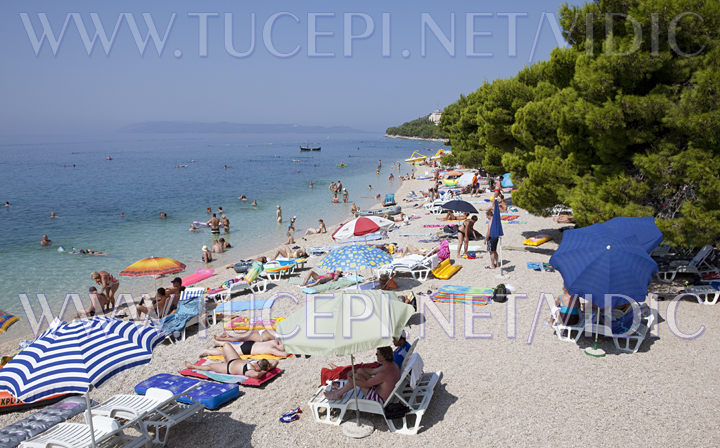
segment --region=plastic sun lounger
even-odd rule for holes
[[[436,254],[429,256],[425,256],[413,254],[394,260],[391,264],[383,266],[379,270],[380,273],[386,273],[390,274],[395,273],[410,273],[415,280],[421,281],[425,281],[434,268],[439,264],[439,259]]]
[[[437,384],[442,377],[442,372],[424,373],[414,388],[410,387],[409,375],[415,364],[419,358],[416,357],[405,366],[399,379],[385,404],[381,404],[376,401],[365,399],[359,389],[356,388],[360,394],[356,403],[352,389],[345,394],[338,400],[326,400],[324,393],[330,385],[320,387],[309,401],[314,418],[317,422],[335,425],[339,425],[342,421],[346,411],[356,409],[360,411],[381,415],[385,420],[390,431],[408,435],[414,435],[418,432],[423,414],[427,409]],[[409,408],[409,412],[399,419],[392,419],[388,420],[385,416],[385,408],[391,403],[400,402]],[[333,411],[339,411],[339,415],[332,417]],[[319,415],[324,408],[326,412],[324,416]],[[395,420],[400,420],[402,424],[396,425]]]
[[[569,342],[573,342],[577,343],[584,331],[584,324],[583,315],[580,313],[580,318],[578,323],[573,325],[567,325],[563,323],[559,315],[560,307],[552,307],[550,311],[551,318],[553,322],[551,325],[559,340]],[[572,335],[573,332],[577,332],[575,336]]]
[[[20,444],[19,448],[47,448],[56,447],[79,448],[89,448],[93,445],[89,425],[80,423],[68,423],[64,422],[54,426],[41,434]],[[142,426],[139,427],[142,436],[128,436],[122,431],[131,425],[120,426],[117,420],[108,417],[98,416],[92,417],[94,438],[97,447],[117,447],[132,448],[145,446],[150,447],[152,442]]]
[[[640,308],[642,314],[640,323],[636,330],[631,334],[623,336],[616,335],[610,325],[602,323],[597,325],[594,320],[593,316],[591,326],[592,330],[585,330],[585,337],[594,337],[597,331],[599,335],[612,338],[615,345],[618,350],[625,353],[636,353],[639,349],[646,336],[648,331],[652,326],[655,320],[655,316],[648,307],[644,306]],[[631,307],[628,312],[633,312]]]
[[[694,296],[699,304],[710,305],[716,305],[720,297],[720,291],[713,286],[709,285],[703,285],[699,286],[690,286],[685,288],[681,293]]]
[[[264,266],[264,271],[260,274],[271,280],[276,281],[280,280],[285,275],[289,276],[294,272],[296,265],[295,263],[283,263],[277,260],[267,262]]]
[[[680,260],[672,261],[667,268],[660,271],[656,274],[658,279],[662,282],[669,283],[673,281],[678,274],[690,274],[701,275],[710,272],[717,272],[718,268],[710,264],[708,259],[713,252],[713,247],[710,245],[706,245],[689,261]]]
[[[196,385],[179,394],[171,396],[160,405],[140,419],[141,424],[146,434],[155,434],[151,442],[165,446],[171,428],[181,423],[196,414],[202,414],[205,408],[202,404],[189,397],[188,392],[201,384],[197,383]],[[176,400],[182,396],[186,401],[189,400],[193,404],[185,404]]]

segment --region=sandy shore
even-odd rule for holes
[[[506,279],[497,279],[498,271],[486,269],[488,258],[484,251],[475,260],[451,258],[464,267],[450,280],[429,279],[421,284],[408,277],[399,278],[400,291],[426,292],[447,284],[493,287],[500,283],[511,284],[528,298],[518,298],[514,314],[506,304],[494,303],[484,307],[438,304],[436,309],[453,322],[454,334],[448,335],[430,312],[417,351],[423,358],[426,371],[443,371],[443,377],[423,418],[421,432],[416,437],[391,434],[381,417],[369,416],[377,429],[370,437],[360,440],[347,439],[340,428],[314,422],[307,403],[319,383],[319,370],[330,362],[345,364],[349,359],[291,359],[280,361],[283,375],[261,389],[241,388],[241,397],[217,411],[207,412],[172,430],[168,447],[207,446],[234,447],[257,446],[397,446],[558,446],[569,442],[575,445],[712,446],[720,444],[720,431],[714,420],[720,381],[715,373],[720,365],[716,338],[720,329],[720,309],[683,300],[677,308],[676,320],[680,329],[690,334],[703,324],[706,332],[696,340],[682,340],[669,332],[667,302],[650,302],[662,316],[656,334],[650,337],[636,354],[619,354],[610,340],[601,339],[599,344],[609,355],[598,360],[582,353],[591,340],[583,338],[579,344],[560,342],[545,324],[549,310],[543,306],[533,327],[540,293],[560,293],[562,281],[559,273],[538,272],[525,268],[528,261],[546,262],[560,240],[562,224],[518,210],[520,224],[504,224],[504,247],[520,247],[527,237],[546,232],[556,239],[534,250],[504,250]],[[118,393],[130,393],[136,383],[159,372],[178,373],[184,360],[196,361],[199,353],[210,345],[211,336],[221,332],[221,324],[202,332],[191,331],[189,339],[176,345],[158,345],[151,363],[126,371],[91,393],[98,402]],[[390,234],[389,242],[432,248],[435,243],[417,243],[421,236],[399,237],[400,233],[434,233],[437,229],[422,226],[441,223],[434,216],[401,200],[410,190],[428,189],[428,181],[405,181],[395,196],[406,214],[418,214],[420,218]],[[267,298],[278,292],[289,292],[304,300],[299,288],[282,279],[257,298]],[[332,245],[329,233],[296,240],[305,247]],[[285,411],[300,406],[304,412],[299,420],[287,425],[278,421]],[[285,316],[297,306],[289,300],[280,300],[273,308],[273,316]],[[214,287],[235,273],[216,266],[219,275],[198,286]],[[27,416],[31,412],[0,415],[0,427]],[[311,257],[309,265],[300,275],[319,263],[322,257]],[[411,339],[421,336],[420,326],[410,328]],[[477,227],[484,235],[487,225],[481,218]],[[373,360],[372,353],[364,353],[359,360]],[[491,314],[472,318],[472,312]],[[485,209],[489,204],[474,204]]]

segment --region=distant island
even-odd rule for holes
[[[436,124],[439,120],[440,115],[439,111],[433,113],[405,123],[399,126],[387,128],[386,133],[386,137],[421,139],[446,140],[446,135],[440,127]]]
[[[321,126],[306,126],[294,124],[247,124],[224,122],[205,123],[201,122],[163,121],[135,123],[124,127],[118,130],[124,133],[156,133],[179,134],[235,134],[258,133],[311,134],[333,134],[356,133],[366,133],[368,132],[344,126],[325,127]]]

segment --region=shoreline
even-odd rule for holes
[[[213,254],[214,260],[208,265],[195,266],[197,261],[191,259],[186,270],[174,275],[167,275],[155,280],[156,287],[168,286],[171,279],[175,277],[183,277],[191,274],[197,269],[215,269],[215,275],[193,285],[191,287],[214,288],[237,275],[232,268],[226,269],[227,264],[233,264],[240,260],[266,256],[268,260],[273,259],[276,252],[285,243],[275,244],[271,242],[278,239],[276,234],[269,234],[266,241],[258,245],[267,248],[260,250],[244,251],[241,243],[236,244],[226,252]],[[36,337],[32,332],[26,317],[15,315],[21,319],[0,335],[0,354],[15,353],[23,340],[32,340]],[[316,245],[324,245],[314,243],[321,239],[322,235],[331,235],[335,228],[348,219],[349,215],[329,223],[326,219],[327,234],[312,234],[305,237],[300,232],[305,232],[307,228],[296,231],[296,237],[295,245],[307,248]],[[144,294],[154,294],[155,290],[149,291],[138,285],[133,285],[124,290],[118,290],[117,294],[130,294],[135,304],[139,304]],[[62,316],[58,316],[61,320],[70,321],[76,318],[74,306],[70,305]],[[35,294],[28,294],[33,311],[40,308]],[[53,305],[48,298],[49,305],[54,316],[61,311],[60,304]],[[89,299],[87,294],[80,293],[80,298],[84,306],[89,305]],[[398,195],[401,188],[406,183],[398,179],[395,194]],[[107,314],[112,317],[115,312],[128,308],[123,303],[118,308]],[[43,321],[39,334],[47,328],[47,321]],[[382,207],[377,203],[368,208],[374,209]],[[119,277],[122,286],[123,280],[127,281],[128,277]],[[280,225],[285,226],[290,222],[285,219]],[[64,305],[66,297],[62,300]],[[273,220],[272,225],[277,224]]]
[[[446,139],[440,138],[424,138],[420,137],[406,136],[390,134],[385,134],[384,137],[394,139],[400,139],[420,141],[429,141],[442,143],[445,145],[449,145],[449,139],[445,138]]]

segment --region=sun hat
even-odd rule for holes
[[[207,251],[209,250],[207,245],[203,245],[202,248],[203,251]]]

